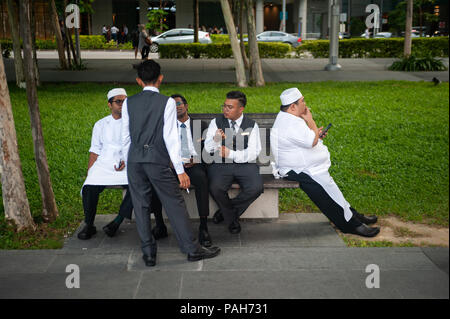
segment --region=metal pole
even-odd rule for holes
[[[329,58],[329,64],[326,65],[325,70],[330,71],[336,71],[341,69],[341,66],[337,63],[338,59],[339,49],[339,19],[340,9],[338,3],[337,5],[337,0],[333,0],[332,3],[330,12],[331,16],[330,34],[329,37],[330,41]]]
[[[286,32],[286,0],[283,0],[282,7],[282,31],[285,32]]]
[[[76,45],[77,59],[77,63],[80,67],[81,63],[81,58],[80,47],[80,43],[79,36],[80,28],[75,28],[75,39]],[[78,0],[77,0],[76,1],[77,6],[79,2]],[[78,26],[81,27],[81,26],[82,25]]]

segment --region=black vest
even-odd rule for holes
[[[129,129],[131,142],[128,157],[128,162],[147,163],[155,163],[167,166],[170,164],[170,158],[163,137],[164,113],[169,97],[165,96],[153,91],[145,90],[128,98],[127,103],[129,119]]]
[[[234,136],[231,134],[231,130],[229,120],[222,115],[216,117],[216,125],[218,129],[222,129],[225,133],[227,137],[225,140],[222,140],[222,145],[223,145],[234,151],[241,151],[248,148],[248,142],[251,132],[254,128],[255,122],[244,114],[242,122],[238,131]],[[225,159],[222,158],[222,163],[225,163]]]

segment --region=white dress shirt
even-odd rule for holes
[[[177,127],[177,120],[176,103],[173,98],[169,98],[166,105],[164,113],[163,138],[170,158],[177,174],[181,174],[184,173],[184,169],[181,157],[181,150]],[[128,153],[130,145],[129,117],[128,113],[127,98],[122,105],[122,152],[124,155],[125,162],[127,162]],[[143,90],[148,90],[160,93],[156,87],[150,86],[146,86]]]
[[[238,150],[235,151],[231,149],[227,158],[232,160],[236,163],[244,163],[251,162],[255,161],[262,149],[261,144],[258,124],[256,122],[252,130],[248,140],[248,147],[245,149],[240,151]],[[212,153],[217,151],[221,148],[222,144],[222,139],[218,142],[214,142],[214,136],[218,130],[215,118],[210,123],[208,128],[206,137],[205,142],[205,149],[208,153]],[[243,113],[236,121],[235,128],[235,132],[239,134],[239,130],[244,116]],[[230,118],[228,119],[230,128],[232,127]],[[240,131],[242,135],[248,133]]]
[[[188,116],[188,119],[184,122],[182,122],[177,119],[177,123],[178,133],[180,140],[180,148],[181,146],[182,141],[181,138],[181,126],[183,123],[186,127],[187,135],[188,146],[190,154],[190,156],[196,157],[197,155],[197,151],[196,153],[192,138],[190,123],[190,119]]]
[[[114,166],[119,167],[120,160],[122,160],[121,133],[122,119],[114,119],[111,114],[95,123],[92,134],[91,145],[89,152],[93,153],[98,155],[97,159],[88,171],[88,175],[83,185],[127,185],[128,183],[126,169],[119,171],[114,170]]]

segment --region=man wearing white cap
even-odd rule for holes
[[[85,226],[78,234],[78,238],[83,240],[91,238],[96,232],[94,222],[100,193],[104,190],[106,186],[115,185],[120,185],[127,190],[119,211],[119,216],[111,223],[103,228],[108,235],[113,235],[124,218],[131,218],[133,208],[131,198],[128,189],[128,180],[122,153],[121,137],[122,115],[122,105],[127,96],[126,91],[122,88],[116,88],[109,91],[107,95],[108,101],[108,105],[111,111],[111,115],[105,117],[95,123],[92,135],[88,168],[88,174],[82,188],[82,198],[85,217]]]
[[[365,216],[357,212],[346,200],[328,171],[331,164],[329,152],[322,140],[326,133],[322,134],[322,127],[318,128],[309,109],[306,105],[301,93],[296,87],[283,91],[280,97],[281,101],[281,110],[278,114],[271,132],[271,150],[274,155],[276,165],[274,174],[298,182],[300,187],[327,217],[344,233],[351,233],[367,237],[375,237],[379,232],[379,227],[368,227],[367,224],[374,224],[377,220],[376,216]]]

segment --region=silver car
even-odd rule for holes
[[[260,42],[280,42],[289,44],[295,47],[296,47],[301,44],[301,40],[299,37],[280,31],[266,31],[257,35],[257,41]],[[248,41],[247,37],[244,41]]]
[[[152,43],[150,46],[150,52],[154,53],[158,52],[160,44],[181,43],[194,43],[194,29],[188,29],[180,28],[178,29],[173,29],[165,32],[157,36],[151,37]],[[213,42],[207,32],[199,31],[198,38],[199,36],[199,42],[209,44]]]

